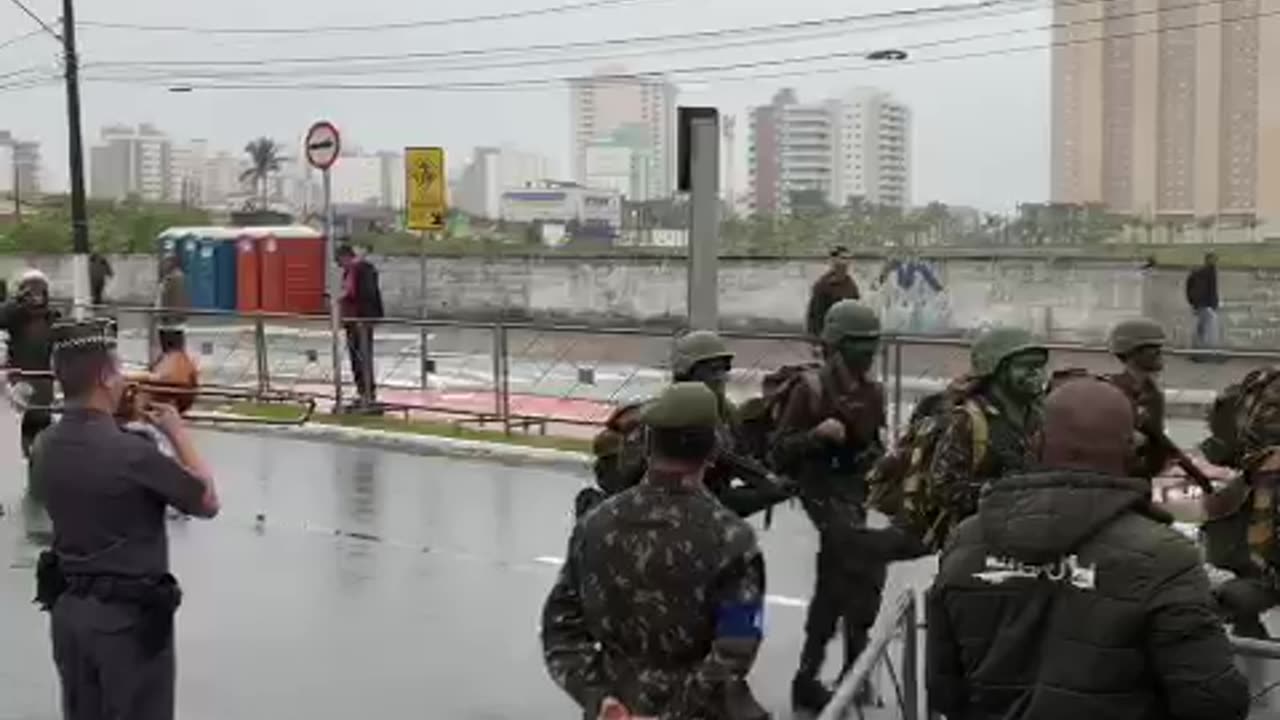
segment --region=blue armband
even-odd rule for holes
[[[743,603],[728,603],[720,605],[716,614],[716,636],[720,637],[740,639],[760,639],[763,634],[763,603],[759,601]]]

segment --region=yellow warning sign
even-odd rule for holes
[[[447,211],[445,167],[443,149],[439,147],[406,148],[405,155],[406,207],[406,228],[412,230],[440,230],[444,228],[444,221]]]

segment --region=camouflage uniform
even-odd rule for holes
[[[736,408],[721,393],[717,393],[719,450],[716,460],[704,477],[704,486],[728,508],[742,517],[748,517],[785,499],[789,496],[768,470],[753,460],[751,450],[742,439]],[[615,429],[598,434],[594,449],[597,457],[596,474],[599,489],[588,489],[590,499],[579,495],[578,516],[603,498],[634,486],[643,478],[646,470],[646,456],[644,423],[623,421]],[[672,356],[673,377],[676,382],[691,381],[701,362],[732,361],[733,355],[718,335],[708,331],[695,331],[682,336],[674,342]],[[643,404],[635,409],[643,413]]]
[[[1132,404],[1135,416],[1135,450],[1136,460],[1132,475],[1150,480],[1159,475],[1174,458],[1173,449],[1165,441],[1165,400],[1163,391],[1153,377],[1154,372],[1139,374],[1127,371],[1108,375],[1104,377],[1123,392]],[[1152,320],[1136,319],[1119,323],[1110,331],[1109,350],[1123,361],[1134,353],[1147,347],[1163,347],[1165,340],[1164,330]]]
[[[651,472],[642,483],[609,498],[579,522],[570,539],[567,559],[544,606],[542,634],[544,657],[551,676],[583,709],[585,718],[596,718],[602,701],[609,696],[622,702],[634,716],[660,716],[666,720],[753,720],[769,717],[754,698],[745,682],[761,642],[765,565],[752,528],[718,502],[702,485]],[[715,395],[699,383],[677,383],[645,410],[647,425],[673,431],[713,428],[718,422]]]
[[[1241,477],[1205,500],[1208,520],[1204,525],[1208,558],[1213,565],[1229,570],[1238,576],[1214,590],[1222,610],[1238,636],[1265,638],[1269,635],[1260,619],[1261,614],[1280,604],[1280,539],[1276,536],[1280,523],[1280,489],[1277,485],[1277,472],[1260,467],[1280,445],[1280,381],[1272,381],[1260,392],[1241,430]]]
[[[822,336],[828,358],[811,382],[801,382],[791,394],[782,412],[774,442],[774,465],[794,479],[801,503],[819,534],[815,587],[806,618],[806,637],[793,687],[793,704],[800,709],[818,711],[830,696],[817,680],[825,660],[825,649],[840,622],[843,628],[845,673],[867,643],[867,634],[878,613],[887,565],[868,546],[865,528],[865,475],[883,451],[882,431],[885,423],[884,388],[861,372],[851,371],[836,348],[844,340],[866,341],[872,352],[879,337],[879,320],[872,311],[851,299],[834,304],[827,314]],[[845,442],[834,442],[817,435],[814,430],[829,417],[839,420],[845,427]]]
[[[981,388],[970,401],[985,420],[985,442],[975,442],[975,417],[972,409],[961,406],[952,411],[934,454],[929,474],[932,485],[929,493],[943,511],[933,532],[936,545],[941,546],[952,527],[976,512],[980,488],[988,481],[1027,469],[1029,462],[1029,440],[1040,428],[1039,403],[1032,403],[1021,420],[1009,407],[999,391],[1000,375],[1009,360],[1027,353],[1045,353],[1045,348],[1033,341],[1029,333],[1015,328],[996,328],[986,332],[975,342],[971,352],[972,374],[983,379]],[[975,446],[983,447],[982,458],[974,458]]]

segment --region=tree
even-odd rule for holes
[[[281,163],[280,149],[276,142],[266,137],[261,137],[245,145],[245,152],[250,158],[250,167],[242,173],[240,178],[242,182],[252,182],[256,192],[258,193],[261,209],[268,208],[269,180],[272,174],[280,171]]]

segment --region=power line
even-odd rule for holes
[[[40,26],[43,30],[62,43],[62,37],[55,31],[42,19],[26,5],[20,0],[9,0]]]
[[[358,25],[339,25],[265,28],[257,27],[209,27],[170,25],[155,25],[87,20],[79,21],[80,25],[99,28],[151,32],[167,32],[232,35],[287,35],[361,32],[464,25],[558,14],[647,2],[652,0],[579,0],[581,1],[528,9],[478,15]]]
[[[800,41],[848,35],[855,31],[842,27],[822,28],[780,38],[743,38],[696,46],[658,50],[651,48],[642,48],[609,52],[604,54],[580,55],[565,57],[503,60],[464,64],[435,65],[409,64],[417,53],[400,56],[386,56],[390,66],[366,67],[349,67],[331,71],[322,69],[318,71],[328,76],[359,76],[423,72],[424,68],[436,71],[450,72],[518,68],[536,66],[559,65],[642,56],[660,52],[665,56],[675,54],[715,52],[736,47],[792,43]],[[196,79],[221,78],[264,78],[296,76],[300,69],[272,69],[257,70],[246,68],[220,71],[163,71],[153,74],[158,77],[184,77]],[[132,63],[103,62],[90,64],[91,68],[152,67],[153,63]],[[901,21],[897,23],[877,25],[873,30],[878,31],[904,27],[919,27],[920,21]],[[963,9],[968,10],[980,8],[984,3]],[[663,40],[662,36],[652,36],[653,41]],[[1037,0],[1011,0],[1018,2],[1034,2]],[[1024,12],[1029,8],[1019,8]]]
[[[968,12],[1016,3],[1038,3],[1042,0],[981,0],[971,3],[935,5],[909,9],[818,18],[789,22],[655,35],[647,35],[556,43],[383,54],[307,56],[234,59],[106,61],[94,64],[98,67],[208,66],[226,66],[292,64],[321,64],[414,59],[429,59],[551,52],[666,42],[698,41],[728,36],[778,33],[891,19]]]
[[[38,35],[46,30],[43,28],[37,28],[9,39],[3,42],[0,42],[0,50],[10,47]]]
[[[578,75],[570,76],[484,81],[467,81],[417,84],[409,83],[372,83],[350,84],[317,82],[258,84],[195,84],[193,89],[230,90],[373,90],[466,91],[511,90],[543,87],[583,79]],[[681,76],[699,73],[719,73],[756,68],[862,58],[869,53],[868,48],[816,54],[644,71],[619,77],[619,82],[631,82],[633,78],[661,79],[665,76]],[[1174,8],[1162,8],[1020,29],[996,31],[922,42],[901,46],[905,50],[916,50],[995,39],[1035,32],[1051,31],[1214,4],[1221,5],[1245,0],[1200,0]],[[734,76],[719,81],[728,81],[801,76],[809,73],[820,74],[850,70],[939,62],[940,58],[918,58],[888,64],[862,64],[856,68],[804,69],[764,75]],[[1242,18],[1227,19],[1183,26],[1167,26],[1134,34],[1110,34],[1105,37],[1078,39],[1065,44],[1076,44],[1167,32],[1228,22]],[[1054,43],[1048,45],[1038,44],[944,56],[948,60],[1011,54],[1062,46]],[[165,80],[165,76],[141,76],[137,77],[98,77],[95,81],[146,84],[150,81]],[[229,73],[221,76],[213,75],[205,79],[237,79],[236,75]],[[183,78],[179,73],[167,76],[170,82]],[[594,82],[608,82],[608,78],[593,77]]]
[[[731,76],[690,78],[690,82],[738,82],[777,78],[855,72],[1018,54],[1120,39],[1128,39],[1270,17],[1280,13],[1279,9],[1267,12],[1248,14],[1174,26],[1168,25],[1152,30],[1109,34],[1104,37],[1082,38],[998,48],[927,58],[914,58],[889,64],[865,62],[855,66],[843,65],[827,68],[809,68]],[[195,90],[250,91],[326,90],[425,91],[450,92],[537,89],[583,78],[575,76],[464,83],[392,84],[363,83],[358,85],[314,82],[285,84],[204,84],[191,86]],[[634,78],[660,79],[665,75],[681,75],[692,72],[741,70],[768,65],[793,64],[818,60],[845,59],[851,56],[865,56],[866,51],[859,51],[735,63],[722,65],[672,69],[634,74],[618,78],[618,82],[632,82]],[[986,39],[1004,35],[1065,28],[1149,14],[1154,11],[1115,15],[1103,19],[1092,19],[999,33],[990,33],[918,43],[905,49],[916,49]],[[152,77],[102,77],[87,79],[93,82],[148,87],[164,87]],[[1200,2],[1174,8],[1164,8],[1153,12],[1191,8]],[[17,88],[0,87],[0,90],[25,89],[38,85],[29,83]],[[1244,0],[1216,0],[1215,5]],[[609,78],[591,78],[596,82],[607,82]]]
[[[0,74],[0,80],[6,79],[43,70],[49,69],[49,67],[45,65],[35,65],[1,73]]]

